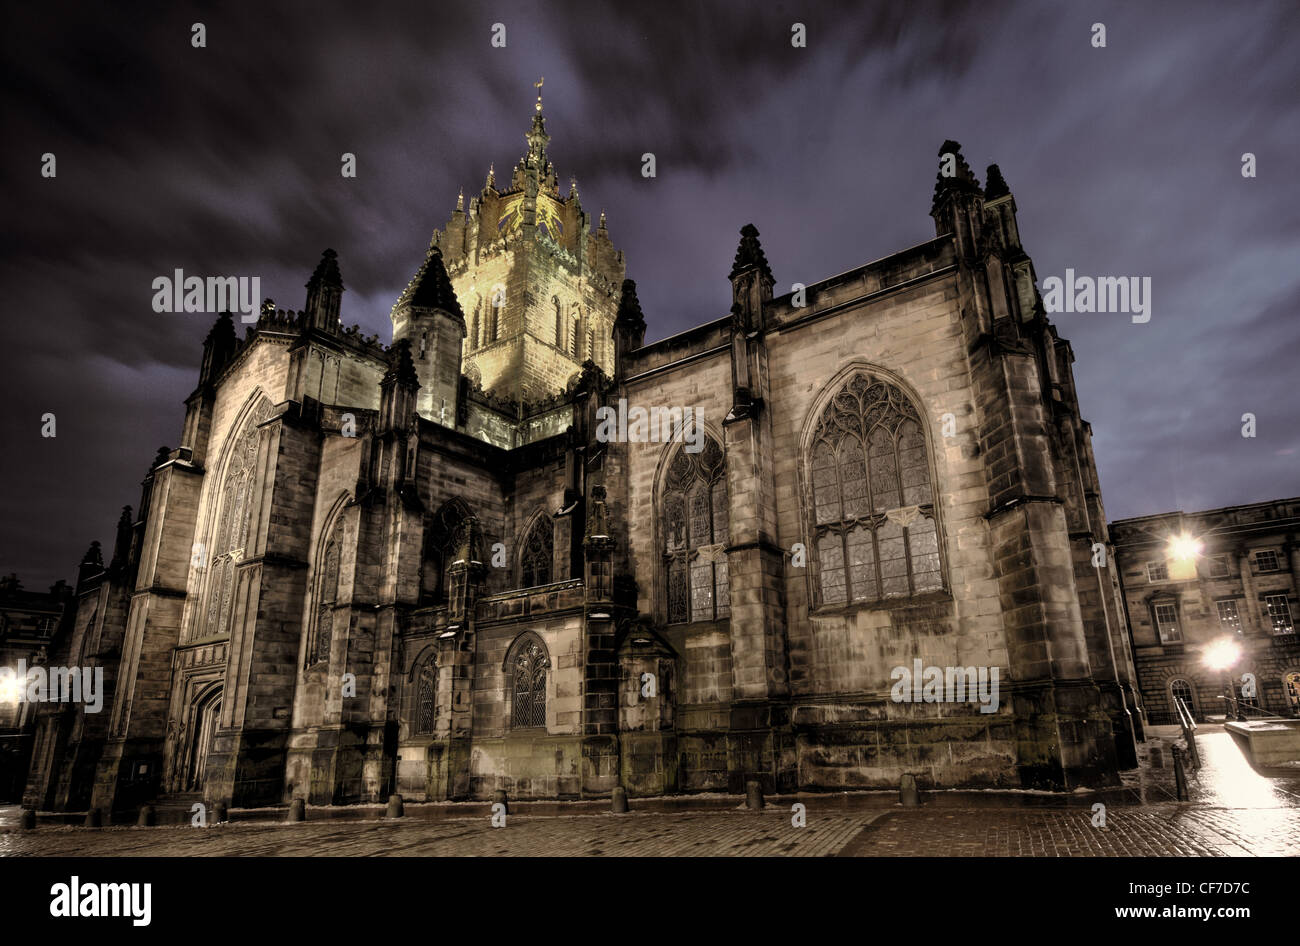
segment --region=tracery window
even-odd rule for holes
[[[436,682],[437,670],[434,657],[430,656],[424,663],[420,670],[417,682],[415,708],[415,731],[421,734],[434,733],[436,706]]]
[[[441,604],[447,600],[449,587],[448,569],[462,537],[462,532],[472,515],[470,508],[461,500],[453,499],[443,504],[426,526],[421,579],[421,605]]]
[[[706,437],[703,448],[694,455],[680,446],[669,464],[662,503],[662,521],[667,589],[667,611],[669,624],[720,619],[729,615],[728,566],[724,548],[728,540],[728,504],[724,456],[716,441]]]
[[[313,631],[309,639],[307,651],[307,662],[309,666],[329,662],[339,587],[341,555],[343,542],[343,523],[340,518],[335,524],[321,558],[321,567],[317,593],[317,605]]]
[[[530,634],[517,641],[507,665],[512,675],[511,689],[512,699],[511,729],[546,727],[546,678],[549,667],[549,659],[544,646],[536,637]]]
[[[231,448],[219,497],[219,509],[214,538],[209,548],[211,554],[207,606],[205,610],[204,636],[229,635],[237,565],[245,555],[254,503],[251,496],[259,439],[258,425],[270,416],[273,406],[263,397],[245,421]]]
[[[863,603],[942,590],[938,535],[925,436],[916,408],[898,386],[859,371],[849,379],[829,403],[818,420],[810,450],[809,467],[813,496],[814,543],[818,570],[816,586],[820,605]]]
[[[538,517],[525,536],[521,551],[521,576],[520,587],[532,587],[552,582],[553,544],[553,523],[550,517],[544,514]]]

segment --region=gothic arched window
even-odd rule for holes
[[[415,732],[422,734],[433,733],[436,713],[436,685],[437,670],[434,657],[430,656],[424,663],[419,672],[415,696]]]
[[[245,555],[254,504],[252,490],[259,439],[258,425],[270,417],[272,404],[264,396],[244,422],[240,431],[233,441],[227,458],[225,474],[218,497],[218,512],[213,539],[208,549],[210,570],[204,635],[209,636],[229,635],[237,565]]]
[[[521,567],[520,586],[524,588],[547,584],[552,581],[553,545],[553,522],[547,514],[541,514],[526,534],[522,544],[520,557]]]
[[[537,637],[527,633],[515,643],[507,660],[507,671],[511,676],[510,684],[511,700],[511,729],[546,727],[546,682],[549,660],[545,647]]]
[[[308,642],[307,661],[308,666],[329,662],[338,595],[343,537],[343,523],[340,517],[336,522],[321,558],[316,599],[317,603],[313,630]]]
[[[449,581],[447,568],[451,563],[464,526],[472,517],[472,510],[460,499],[452,499],[445,503],[426,525],[421,578],[421,605],[441,604],[447,600]]]
[[[915,406],[897,386],[862,372],[849,379],[826,407],[818,421],[808,457],[820,605],[863,603],[942,590],[938,536],[925,435]]]
[[[554,326],[554,343],[557,348],[564,348],[565,327],[561,303],[557,296],[553,296],[552,300],[555,321]]]
[[[728,539],[728,506],[725,463],[722,450],[712,438],[706,437],[702,451],[693,455],[680,446],[669,464],[661,506],[667,593],[668,623],[715,620],[729,615],[728,565],[724,549]]]
[[[579,357],[579,352],[581,324],[581,310],[575,306],[569,328],[568,350],[570,355],[575,359]]]

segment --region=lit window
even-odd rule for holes
[[[1148,580],[1151,582],[1164,581],[1168,580],[1168,571],[1166,562],[1162,561],[1147,563],[1147,568]]]
[[[1255,560],[1258,571],[1262,573],[1269,572],[1275,572],[1279,570],[1279,560],[1276,552],[1272,550],[1259,550],[1255,552]]]
[[[1178,623],[1177,608],[1175,604],[1167,603],[1154,605],[1154,615],[1160,638],[1162,643],[1176,643],[1181,642],[1181,634]]]
[[[1220,623],[1224,630],[1234,633],[1241,633],[1241,625],[1236,600],[1221,600],[1216,603]]]
[[[1274,634],[1286,634],[1295,633],[1288,600],[1286,595],[1267,595],[1264,599],[1268,615]]]

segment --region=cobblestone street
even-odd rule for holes
[[[1162,737],[1172,743],[1173,731],[1156,733],[1143,747],[1143,766],[1125,780],[1134,804],[1108,804],[1104,826],[1094,826],[1092,807],[1023,807],[1031,799],[1009,792],[977,808],[948,797],[930,796],[920,809],[904,809],[879,796],[798,796],[807,809],[807,826],[794,827],[790,807],[783,801],[757,813],[738,808],[707,811],[634,811],[629,814],[510,814],[504,827],[494,828],[488,816],[407,817],[399,821],[322,818],[295,824],[244,821],[201,828],[187,826],[84,828],[52,825],[26,831],[17,828],[16,809],[0,811],[0,856],[707,856],[934,856],[1001,857],[1028,856],[1293,856],[1300,853],[1300,797],[1294,776],[1267,777],[1252,770],[1230,736],[1212,728],[1197,737],[1204,766],[1189,777],[1190,803],[1174,802],[1171,770],[1150,768],[1150,750]]]

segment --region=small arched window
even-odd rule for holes
[[[553,523],[550,517],[544,513],[538,516],[526,534],[522,545],[520,558],[521,566],[520,587],[532,587],[547,584],[552,581],[553,545]]]
[[[891,383],[860,372],[849,379],[827,405],[817,423],[808,458],[808,477],[812,490],[812,512],[819,604],[863,603],[942,590],[939,542],[925,437],[918,412],[907,395]]]
[[[557,296],[553,296],[552,301],[554,312],[554,343],[556,347],[563,348],[565,343],[565,325],[563,316],[562,305]]]
[[[481,300],[475,302],[475,305],[468,337],[468,346],[470,351],[474,351],[481,347],[480,332],[481,304]]]
[[[433,733],[436,714],[436,695],[437,673],[435,658],[431,655],[424,663],[420,669],[418,677],[415,698],[415,732],[422,734]]]
[[[703,448],[695,455],[679,446],[669,465],[662,502],[663,551],[667,581],[667,611],[669,624],[714,620],[729,616],[728,566],[724,549],[728,539],[728,505],[725,462],[721,448],[712,438],[706,437]]]
[[[1195,719],[1198,716],[1193,689],[1190,683],[1186,679],[1179,678],[1172,680],[1169,685],[1171,701],[1174,705],[1173,710],[1175,717],[1178,711],[1176,701],[1182,700]]]
[[[527,634],[515,642],[507,662],[507,669],[510,674],[511,708],[511,729],[542,728],[546,726],[546,680],[549,667],[549,658],[543,644],[535,635]]]

